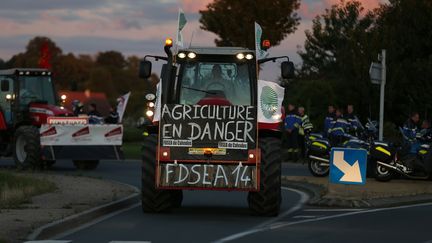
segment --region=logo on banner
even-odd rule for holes
[[[40,134],[41,137],[56,135],[57,133],[57,131],[55,127],[53,127],[49,128],[49,129],[45,131]]]
[[[74,133],[72,135],[73,138],[77,138],[83,136],[88,135],[90,134],[90,130],[88,126],[85,126],[87,127],[81,129]]]
[[[118,127],[110,131],[104,135],[106,138],[118,135],[121,135],[122,133],[122,127]]]
[[[278,105],[278,98],[277,94],[272,88],[268,86],[264,86],[262,89],[261,97],[260,98],[261,106],[261,110],[265,118],[270,119],[276,113]]]

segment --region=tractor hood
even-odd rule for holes
[[[32,119],[35,125],[39,126],[43,124],[46,124],[47,120],[48,117],[55,116],[70,116],[74,115],[68,110],[54,105],[49,104],[35,103],[31,103],[29,109],[30,116]]]

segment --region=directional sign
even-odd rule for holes
[[[341,148],[334,148],[331,150],[330,165],[330,182],[340,184],[356,184],[365,185],[366,181],[367,151],[363,149]]]

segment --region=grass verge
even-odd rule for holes
[[[10,172],[0,171],[0,209],[9,208],[18,208],[20,204],[30,201],[31,197],[37,195],[49,192],[56,190],[56,185],[48,180],[42,179],[37,179],[22,175],[18,175],[14,173]]]
[[[142,143],[140,142],[125,142],[127,143],[123,143],[122,147],[125,158],[126,159],[141,159],[141,151]]]

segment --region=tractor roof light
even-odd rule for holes
[[[194,59],[196,56],[197,55],[193,52],[189,52],[187,56],[189,57],[187,58]]]
[[[245,57],[248,61],[249,60],[253,59],[253,55],[249,53],[250,54],[246,54]]]
[[[151,110],[147,110],[146,113],[146,114],[148,117],[152,117],[154,114],[155,113]]]
[[[241,60],[245,58],[245,55],[243,53],[239,53],[236,55],[237,59]]]
[[[268,49],[272,46],[271,45],[270,41],[266,39],[266,40],[263,41],[262,45],[263,49]]]
[[[166,38],[165,42],[165,46],[172,47],[173,43],[173,40],[170,38]]]
[[[182,59],[186,57],[186,54],[182,52],[178,54],[178,56],[181,60]]]

